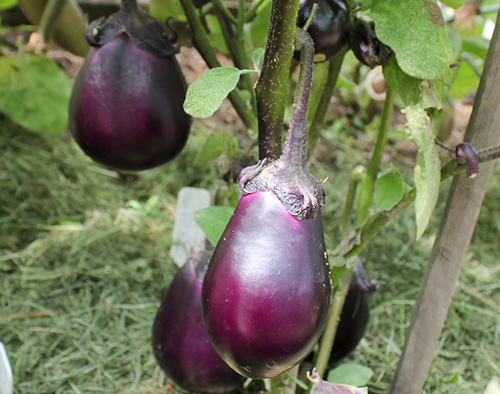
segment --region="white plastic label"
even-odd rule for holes
[[[179,192],[177,202],[177,211],[174,223],[172,239],[173,244],[170,251],[170,255],[179,267],[183,266],[188,259],[190,255],[191,248],[198,246],[205,240],[205,235],[196,222],[193,215],[196,211],[206,208],[210,206],[211,196],[208,190],[200,188],[184,187]]]
[[[5,348],[2,342],[0,342],[0,394],[13,394],[13,377],[11,368],[6,352]]]

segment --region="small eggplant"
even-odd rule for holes
[[[375,24],[372,22],[367,22],[360,19],[357,19],[354,23],[349,36],[349,46],[352,51],[358,60],[369,67],[373,68],[379,65],[383,65],[390,56],[392,56],[393,52],[391,48],[380,41],[375,32]]]
[[[347,43],[351,26],[350,12],[348,4],[345,0],[300,0],[297,20],[296,24],[299,28],[304,26],[311,14],[314,3],[318,4],[318,8],[307,30],[314,42],[315,48],[315,53],[314,62],[321,62],[329,60],[335,56]]]
[[[205,323],[214,347],[232,368],[245,376],[257,379],[273,377],[291,368],[307,356],[317,341],[325,324],[330,303],[331,291],[330,278],[324,241],[321,217],[299,220],[290,214],[274,194],[270,192],[257,192],[242,197],[215,250],[204,281],[202,297]]]
[[[203,324],[201,309],[201,295],[202,279],[205,272],[209,256],[205,251],[202,255],[195,267],[194,258],[189,259],[183,267],[177,273],[162,300],[153,324],[152,339],[154,354],[158,363],[172,381],[185,390],[212,393],[221,393],[233,390],[242,385],[244,378],[231,369],[220,357],[211,344]]]
[[[87,31],[87,39],[93,47],[80,70],[74,85],[70,103],[69,128],[75,140],[84,152],[97,162],[119,170],[137,171],[151,168],[164,164],[180,153],[187,140],[192,119],[183,110],[186,87],[186,82],[174,55],[176,51],[161,24],[149,15],[137,9],[137,5],[123,9],[103,23],[100,19],[91,24]]]

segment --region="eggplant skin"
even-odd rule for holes
[[[183,107],[186,90],[186,83],[175,56],[159,57],[136,47],[126,33],[121,33],[99,48],[92,48],[80,70],[74,85],[70,102],[69,117],[69,129],[76,142],[87,155],[97,162],[114,169],[136,171],[152,168],[168,162],[181,152],[188,138],[192,118],[184,112]]]
[[[152,341],[155,358],[160,366],[177,385],[185,390],[210,393],[221,393],[233,390],[242,385],[244,378],[231,369],[220,357],[211,344],[203,323],[201,311],[201,290],[202,284],[197,278],[193,261],[189,260],[177,273],[162,300],[153,324]]]
[[[359,285],[356,280],[352,280],[349,287],[341,313],[329,361],[329,365],[336,363],[351,353],[357,346],[365,334],[366,329],[368,325],[370,317],[370,309],[368,299],[368,292]]]
[[[296,24],[300,27],[304,26],[311,14],[314,4],[318,3],[318,8],[307,31],[311,36],[315,45],[315,62],[323,62],[331,59],[348,43],[349,33],[352,27],[348,5],[345,0],[300,0],[299,5],[298,16]]]
[[[274,377],[292,368],[308,355],[318,340],[324,328],[331,302],[331,280],[324,241],[321,216],[311,219],[298,220],[290,214],[272,192],[257,192],[242,197],[215,250],[203,281],[202,298],[203,318],[210,338],[216,350],[231,367],[244,376],[255,379]]]

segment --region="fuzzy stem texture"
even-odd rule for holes
[[[300,71],[297,89],[297,95],[293,107],[288,135],[282,155],[281,160],[288,165],[297,166],[304,166],[306,161],[307,118],[307,112],[312,81],[312,73],[314,58],[314,44],[310,35],[301,29],[297,29],[296,36],[297,47],[301,47]]]
[[[296,22],[299,4],[299,0],[273,0],[271,6],[271,12],[268,36],[261,74],[256,87],[256,94],[259,128],[259,159],[276,159],[281,154],[281,143],[283,128],[283,118],[286,105],[286,99],[290,70]]]

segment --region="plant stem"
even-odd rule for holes
[[[230,23],[236,25],[237,21],[237,20],[224,4],[221,0],[212,0],[215,8],[219,9],[222,13],[223,17]]]
[[[256,93],[259,128],[259,158],[277,159],[281,152],[281,143],[283,128],[283,119],[286,103],[287,90],[293,47],[296,17],[298,12],[299,0],[273,0],[271,6],[271,12],[268,36],[261,74],[256,87]]]
[[[327,323],[322,337],[320,341],[319,350],[315,356],[314,366],[321,377],[323,376],[326,370],[331,352],[335,337],[340,316],[342,310],[349,285],[352,275],[352,269],[343,275],[335,290],[337,290],[334,296],[328,317]]]
[[[300,48],[301,52],[300,63],[300,71],[297,89],[297,94],[293,106],[289,130],[282,156],[282,160],[290,165],[304,166],[306,159],[307,119],[307,112],[312,81],[312,73],[314,61],[314,44],[309,34],[302,29],[297,29],[295,36],[297,45],[295,46]]]
[[[405,211],[415,200],[416,196],[416,188],[412,187],[404,196],[400,202],[389,211],[382,211],[377,213],[370,217],[367,221],[359,230],[359,240],[349,248],[341,254],[346,258],[348,258],[359,255],[364,248],[375,235],[387,224],[401,212]],[[454,158],[441,167],[441,182],[449,178],[457,175],[464,171],[465,167],[458,164]],[[498,159],[500,158],[500,146],[488,148],[478,152],[479,159],[480,163],[483,163]]]
[[[52,37],[53,30],[55,22],[57,19],[64,4],[65,0],[49,0],[46,5],[40,20],[38,31],[44,43],[49,42]]]
[[[378,135],[375,147],[366,173],[361,182],[358,208],[355,223],[356,227],[360,226],[369,217],[369,213],[373,203],[374,186],[379,171],[383,153],[383,150],[386,143],[394,102],[394,91],[389,87],[387,87],[385,101]]]
[[[344,47],[333,59],[329,61],[329,65],[327,77],[322,91],[320,99],[315,111],[314,116],[308,131],[308,153],[316,146],[322,127],[323,129],[325,116],[329,106],[338,78],[343,62],[346,53],[348,48]]]
[[[138,8],[137,1],[138,0],[121,0],[121,8],[124,9],[136,9]]]
[[[351,175],[347,193],[345,205],[343,213],[341,220],[340,231],[342,236],[345,237],[349,231],[350,225],[350,219],[353,209],[358,187],[360,180],[364,175],[366,169],[362,166],[356,166],[352,172]]]
[[[251,8],[247,11],[245,17],[245,21],[248,22],[252,20],[255,16],[257,12],[258,9],[265,0],[259,0],[253,4],[252,4]]]
[[[220,63],[209,41],[202,24],[197,15],[191,0],[180,0],[182,6],[191,30],[193,45],[205,61],[209,68],[221,67]],[[255,117],[248,107],[238,91],[234,90],[228,95],[228,98],[235,109],[238,115],[247,128],[253,130],[257,130],[257,122]]]

